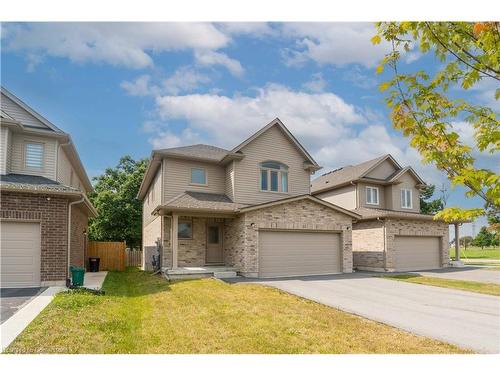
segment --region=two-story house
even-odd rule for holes
[[[0,192],[1,206],[0,211],[1,287],[28,287],[54,285],[64,285],[69,276],[69,266],[84,266],[88,217],[97,214],[86,196],[92,187],[70,136],[43,117],[14,95],[2,87],[0,105],[1,109],[0,122]]]
[[[148,268],[152,255],[159,249],[162,271],[169,277],[194,276],[205,276],[221,270],[235,271],[244,276],[261,277],[310,275],[352,272],[351,235],[352,223],[359,215],[310,195],[310,175],[321,168],[278,118],[270,123],[231,150],[201,144],[153,151],[138,196],[143,201],[143,231],[144,267]]]
[[[323,200],[353,211],[361,216],[353,226],[353,266],[358,269],[381,271],[404,271],[440,268],[447,265],[449,261],[448,240],[448,223],[433,220],[433,215],[420,214],[419,190],[426,184],[411,167],[401,167],[390,154],[352,166],[346,166],[324,174],[312,181],[311,190],[313,195]]]

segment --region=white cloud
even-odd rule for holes
[[[156,96],[168,94],[175,95],[191,92],[200,88],[201,85],[210,81],[209,77],[188,66],[184,66],[176,70],[172,75],[167,78],[162,80],[158,83],[154,84],[150,75],[142,75],[138,77],[133,81],[123,81],[120,85],[129,95],[136,96]]]
[[[170,94],[176,95],[180,93],[191,92],[199,88],[201,84],[209,82],[211,80],[207,76],[189,67],[181,67],[174,72],[174,74],[169,77],[162,82],[162,85],[165,91]]]
[[[183,50],[215,50],[225,47],[230,42],[230,37],[219,30],[214,25],[207,23],[160,23],[151,22],[147,23],[41,23],[1,25],[6,34],[2,39],[2,47],[7,50],[24,51],[35,54],[67,58],[74,62],[81,63],[89,62],[98,63],[105,63],[139,69],[153,65],[152,52]]]
[[[141,75],[132,82],[128,81],[123,81],[120,85],[129,95],[136,96],[147,96],[152,95],[159,94],[159,88],[156,86],[151,86],[151,77],[148,75]]]
[[[217,25],[219,29],[227,34],[236,35],[250,35],[254,37],[262,37],[266,36],[277,35],[277,31],[271,27],[268,23],[264,22],[227,22],[225,23],[221,23]]]
[[[239,61],[238,61],[227,56],[225,53],[217,52],[209,50],[203,51],[195,51],[195,59],[197,63],[204,66],[221,65],[225,67],[229,70],[231,74],[235,76],[240,77],[244,74],[244,70]]]
[[[327,83],[324,79],[321,72],[320,73],[316,73],[312,75],[312,79],[310,81],[306,82],[301,86],[308,91],[313,92],[320,93],[318,92],[323,92],[327,85]]]
[[[161,96],[156,99],[159,115],[163,121],[182,120],[188,122],[188,127],[206,134],[207,141],[225,147],[231,147],[253,132],[276,117],[280,117],[294,133],[298,136],[308,145],[314,148],[328,140],[345,132],[344,126],[363,123],[364,119],[358,112],[354,106],[350,105],[333,93],[312,94],[304,92],[296,92],[280,85],[269,85],[258,90],[256,97],[246,96],[238,96],[230,97],[213,94],[196,94],[180,96]]]
[[[383,57],[386,53],[390,51],[390,45],[384,41],[378,45],[373,45],[370,40],[376,33],[374,24],[370,23],[286,23],[282,25],[282,34],[287,37],[296,39],[296,48],[286,51],[287,60],[284,62],[290,65],[299,64],[311,59],[322,65],[327,64],[332,64],[338,66],[344,66],[348,64],[359,64],[372,69]]]

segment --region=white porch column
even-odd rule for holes
[[[454,223],[455,229],[455,248],[456,254],[455,261],[459,262],[460,260],[460,247],[459,238],[460,240],[459,233],[459,223]]]
[[[172,215],[172,236],[171,240],[172,252],[172,269],[177,269],[178,267],[178,215],[174,213]]]

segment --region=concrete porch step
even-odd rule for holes
[[[233,278],[237,277],[237,273],[234,271],[219,271],[213,273],[214,278],[221,279],[229,278]]]

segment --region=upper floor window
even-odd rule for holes
[[[367,204],[378,205],[379,203],[379,189],[376,187],[366,187],[366,202]]]
[[[411,209],[412,207],[412,190],[410,189],[401,189],[401,207]]]
[[[272,161],[268,161],[260,164],[260,191],[284,192],[288,192],[288,167],[284,164],[277,162]]]
[[[205,169],[201,168],[192,168],[191,171],[191,184],[203,185],[207,185],[207,177]]]
[[[44,147],[42,143],[25,143],[25,156],[24,154],[25,167],[29,169],[42,169],[43,167],[44,151]]]

